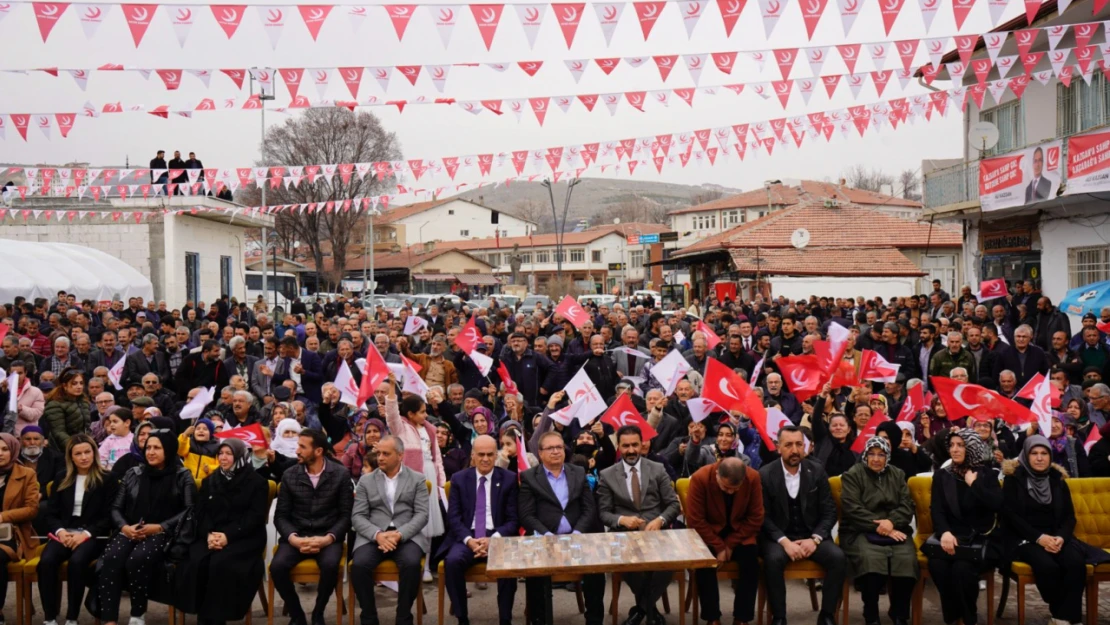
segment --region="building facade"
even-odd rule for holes
[[[1065,139],[1061,162],[1066,162],[1066,138],[1110,125],[1110,84],[1096,66],[1085,79],[1077,66],[1069,85],[1058,80],[1046,53],[1032,72],[1049,71],[1047,85],[1031,79],[1020,99],[1007,89],[998,102],[987,92],[980,108],[970,97],[964,114],[964,129],[977,122],[991,122],[998,130],[998,143],[984,150],[964,137],[962,158],[956,165],[925,172],[924,183],[925,216],[961,225],[965,245],[961,265],[973,286],[984,280],[1004,278],[1009,281],[1033,279],[1040,282],[1042,292],[1057,304],[1069,289],[1110,278],[1110,226],[1104,201],[1090,195],[1061,195],[1068,184],[1066,167],[1061,167],[1060,196],[1000,210],[985,209],[979,198],[979,158],[1002,155],[1056,139]],[[1073,25],[1108,19],[1110,11],[1102,10],[1092,17],[1092,1],[1073,2],[1063,15],[1058,14],[1056,0],[1043,2],[1032,27],[1070,26],[1054,49],[1067,52],[1068,64],[1074,58],[1067,49],[1076,47]],[[1000,57],[1018,54],[1015,38],[1009,36],[999,52]],[[995,29],[999,32],[1026,28],[1025,15]],[[1030,51],[1033,55],[1051,51],[1044,36],[1035,40]],[[989,57],[981,41],[971,60]],[[999,80],[997,69],[992,69],[987,81]],[[946,55],[943,62],[958,60],[954,51]],[[965,75],[964,86],[974,85],[974,77]],[[1010,73],[1010,77],[1021,72],[1020,67]]]
[[[380,251],[383,244],[395,244],[406,247],[432,241],[451,241],[475,238],[514,237],[526,237],[537,230],[536,224],[487,207],[473,201],[457,198],[446,198],[428,202],[392,207],[373,218],[375,249]]]

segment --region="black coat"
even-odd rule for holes
[[[53,492],[47,503],[44,522],[48,532],[56,532],[60,529],[72,530],[81,529],[88,531],[93,538],[106,538],[112,529],[110,511],[112,490],[106,474],[103,483],[96,489],[85,491],[82,502],[82,511],[79,524],[73,524],[74,501],[76,490],[75,484]]]
[[[803,520],[812,533],[826,540],[830,538],[832,528],[838,521],[836,503],[832,497],[827,475],[819,461],[803,460],[799,469],[801,475],[798,492]],[[761,537],[776,543],[783,538],[790,519],[789,508],[789,499],[782,462],[777,461],[762,466],[759,471],[762,485],[764,516]]]
[[[1031,343],[1026,350],[1026,356],[1023,364],[1016,348],[1008,350],[999,358],[998,367],[995,375],[1005,370],[1013,371],[1017,379],[1016,388],[1021,389],[1037,372],[1047,375],[1049,366],[1048,358],[1043,350]]]
[[[155,352],[150,363],[140,350],[126,356],[121,383],[125,388],[132,382],[141,382],[142,377],[148,373],[155,373],[163,386],[169,385],[171,381],[170,369],[167,356],[164,352],[160,351]]]
[[[142,474],[148,465],[142,464],[131,469],[124,475],[122,483],[116,491],[111,509],[111,520],[117,530],[126,525],[134,524],[141,520],[138,511],[138,506],[142,481]],[[172,482],[174,490],[173,498],[176,504],[176,513],[165,519],[142,519],[149,523],[158,523],[166,534],[173,535],[178,524],[189,509],[193,507],[196,494],[196,486],[191,472],[183,466],[178,466]]]
[[[1016,466],[1011,474],[1007,474],[1003,484],[1004,504],[1002,510],[1003,525],[1006,530],[1007,553],[1024,541],[1034,542],[1044,533],[1063,538],[1066,542],[1074,538],[1074,532],[1077,522],[1069,488],[1062,472],[1053,467],[1049,478],[1051,487],[1052,501],[1050,505],[1053,523],[1051,528],[1039,528],[1026,521],[1039,506],[1030,496],[1027,484],[1028,476],[1024,468],[1015,461],[1008,461],[1004,469],[1004,473],[1009,473],[1008,469]]]
[[[585,470],[577,465],[566,463],[563,468],[567,479],[568,501],[565,510],[561,505],[547,478],[545,467],[541,464],[527,470],[520,475],[520,484],[518,509],[520,525],[527,531],[542,535],[548,532],[556,533],[561,519],[565,516],[572,530],[584,533],[598,531],[600,527],[597,515],[597,503],[586,479]]]
[[[998,516],[1003,504],[1004,497],[997,469],[979,468],[975,482],[970,487],[948,470],[942,469],[934,472],[931,490],[931,514],[935,537],[940,538],[949,531],[962,543],[974,538],[989,535],[998,538],[1002,532],[994,532],[998,523]],[[994,548],[1001,548],[999,541],[992,539],[991,543]],[[993,556],[1001,555],[992,549]],[[981,537],[973,542],[981,542]]]
[[[282,485],[278,498],[273,521],[281,542],[287,542],[289,536],[294,533],[304,537],[331,535],[338,541],[342,541],[350,527],[354,496],[348,469],[337,461],[325,460],[325,465],[317,486],[313,487],[304,466],[296,465],[282,475]]]
[[[186,560],[177,568],[174,606],[183,611],[217,621],[240,621],[249,610],[263,575],[265,558],[268,487],[266,480],[248,466],[230,480],[217,472],[206,478],[202,484],[196,507],[197,533]],[[208,550],[207,539],[211,532],[226,534],[228,545],[216,551]]]

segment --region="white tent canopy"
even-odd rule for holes
[[[10,261],[0,271],[0,302],[12,302],[18,295],[30,299],[39,297],[54,298],[59,290],[74,294],[78,300],[89,299],[96,301],[142,297],[148,300],[153,298],[152,282],[138,271],[121,260],[99,250],[74,244],[29,242],[6,239],[0,239],[0,249]]]

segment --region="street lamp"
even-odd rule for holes
[[[367,224],[367,233],[366,238],[369,251],[364,245],[364,257],[363,278],[362,291],[365,296],[368,286],[368,277],[372,280],[373,272],[374,252],[373,229],[373,216],[380,215],[380,211],[373,209],[369,209],[366,214]],[[376,288],[376,283],[370,290],[370,309],[374,309],[374,292]],[[369,263],[369,275],[368,272],[368,267],[367,263]]]
[[[578,178],[571,178],[567,184],[567,190],[564,201],[562,220],[560,224],[556,210],[552,184],[549,179],[545,179],[541,184],[548,190],[555,228],[556,228],[556,246],[557,278],[562,279],[563,247],[563,233],[574,187],[582,181]]]

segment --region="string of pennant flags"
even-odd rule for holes
[[[399,42],[403,41],[411,20],[425,20],[435,25],[444,47],[448,46],[458,21],[470,21],[489,51],[505,11],[514,15],[532,48],[544,21],[555,21],[569,50],[585,15],[593,13],[608,47],[628,4],[646,42],[659,19],[681,20],[689,39],[709,6],[714,4],[725,35],[729,36],[749,0],[654,0],[631,2],[587,2],[448,4],[426,5],[409,4],[353,5],[310,4],[216,4],[185,5],[145,3],[141,4],[10,0],[0,4],[0,22],[19,6],[30,6],[44,43],[58,22],[68,15],[79,21],[87,38],[91,39],[107,19],[123,19],[137,48],[157,15],[162,15],[171,25],[182,48],[195,24],[200,21],[214,22],[229,40],[235,36],[248,13],[253,13],[276,50],[287,22],[299,18],[313,40],[317,40],[326,21],[334,14],[345,14],[356,36],[368,20],[388,20]],[[756,0],[768,40],[782,16],[796,4],[810,40],[829,5],[829,0]],[[875,4],[888,36],[907,0],[834,0],[846,37],[865,6]],[[916,0],[926,32],[941,8],[941,0]],[[949,5],[959,30],[978,0],[951,0]],[[1011,0],[982,0],[987,3],[992,27],[998,24]],[[1029,25],[1033,23],[1043,0],[1023,0]],[[1058,1],[1061,14],[1069,5],[1071,0]],[[1104,2],[1094,2],[1096,15]]]
[[[748,155],[801,148],[804,139],[831,141],[838,129],[843,137],[891,128],[918,120],[931,121],[935,115],[943,117],[952,109],[963,110],[970,99],[981,107],[986,90],[973,85],[798,116],[657,135],[503,152],[393,161],[293,166],[215,168],[191,170],[11,168],[8,173],[24,172],[28,183],[16,189],[22,198],[35,193],[83,198],[86,193],[94,200],[116,191],[121,197],[156,195],[159,184],[95,184],[115,180],[157,180],[164,172],[169,180],[187,179],[173,188],[189,195],[269,185],[270,189],[293,188],[320,183],[334,185],[336,175],[345,186],[355,178],[393,182],[399,194],[433,190],[435,194],[464,185],[523,179],[532,180],[542,175],[578,177],[593,167],[610,174],[654,169],[660,175],[665,166],[712,165],[734,154],[742,160]],[[393,193],[363,198],[364,208],[388,208]],[[283,205],[253,208],[261,212],[302,209]],[[429,182],[448,176],[451,182],[438,186]],[[340,210],[362,209],[340,202]],[[476,172],[474,180],[465,178]]]
[[[578,105],[592,113],[600,101],[613,117],[618,110],[631,108],[643,113],[646,109],[668,107],[674,97],[692,107],[696,95],[741,94],[748,90],[766,100],[775,96],[785,111],[794,92],[798,92],[808,107],[814,91],[822,86],[831,100],[842,81],[846,83],[854,100],[858,101],[864,87],[870,83],[881,98],[891,78],[896,77],[904,94],[913,76],[913,70],[900,69],[777,81],[610,93],[460,101],[449,98],[419,98],[412,100],[385,100],[372,96],[359,100],[311,100],[299,93],[288,106],[270,109],[277,112],[289,112],[309,108],[396,106],[402,112],[409,104],[435,104],[453,106],[476,115],[487,111],[501,117],[505,112],[514,113],[519,123],[530,110],[541,127],[552,108],[558,108],[565,114]],[[948,78],[958,85],[969,68],[978,81],[969,88],[978,102],[987,91],[999,104],[1007,88],[1020,98],[1032,78],[1045,85],[1054,77],[1067,86],[1077,74],[1088,84],[1097,68],[1110,80],[1110,42],[1098,46],[1086,45],[1080,48],[1058,48],[1050,51],[976,59],[967,66],[962,60],[939,65],[926,64],[920,70],[925,81],[932,85],[943,68]],[[235,98],[228,98],[219,103],[209,97],[186,107],[127,105],[115,102],[98,106],[88,103],[77,113],[21,113],[0,114],[0,139],[6,139],[8,126],[13,127],[24,141],[28,141],[28,128],[37,126],[47,139],[53,139],[55,126],[62,138],[68,137],[77,119],[124,112],[143,112],[166,118],[171,114],[189,118],[198,111],[259,109],[262,101],[255,95],[242,102]],[[1052,70],[1036,71],[1036,67],[1047,56]],[[1024,72],[1009,78],[1019,59]],[[1077,65],[1067,64],[1073,52]],[[992,71],[996,72],[998,79],[987,80]],[[1103,57],[1096,60],[1096,52]]]
[[[827,61],[834,56],[840,58],[848,74],[855,73],[860,60],[869,60],[875,71],[883,72],[889,64],[899,62],[905,71],[924,64],[917,61],[921,49],[933,67],[939,69],[947,51],[954,48],[965,67],[981,39],[993,64],[998,64],[999,54],[1011,32],[979,34],[815,46],[806,46],[745,51],[731,50],[678,54],[570,59],[561,61],[525,60],[493,62],[455,62],[443,64],[401,64],[389,66],[323,66],[313,67],[192,69],[172,68],[140,68],[111,63],[92,68],[68,68],[48,67],[29,70],[0,70],[5,73],[41,72],[56,77],[68,73],[83,92],[93,73],[139,73],[145,80],[157,75],[167,91],[179,90],[185,76],[193,76],[206,88],[210,88],[213,76],[223,76],[241,91],[248,75],[269,90],[280,78],[293,100],[298,96],[302,84],[313,83],[321,99],[335,77],[339,77],[356,99],[364,77],[371,76],[386,95],[395,76],[400,75],[414,87],[423,76],[442,94],[452,70],[484,67],[499,73],[515,70],[533,79],[546,66],[563,66],[577,84],[587,71],[599,71],[607,77],[624,65],[634,69],[653,64],[665,83],[675,67],[685,67],[694,83],[698,85],[703,71],[712,67],[722,74],[730,76],[740,60],[748,59],[762,73],[770,60],[779,68],[783,81],[791,77],[803,57],[807,61],[813,78],[821,77]],[[1101,30],[1104,42],[1110,43],[1110,20],[1021,30],[1013,33],[1021,56],[1027,55],[1043,30],[1052,53],[1069,32],[1074,33],[1075,49],[1085,49]]]

